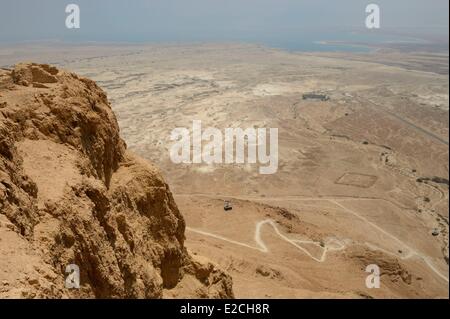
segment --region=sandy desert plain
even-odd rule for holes
[[[95,80],[106,92],[119,122],[122,136],[131,150],[159,166],[174,194],[176,202],[187,223],[186,246],[192,254],[204,256],[232,275],[235,297],[242,298],[449,298],[448,233],[448,177],[449,145],[448,54],[389,52],[363,54],[351,53],[296,53],[247,44],[153,45],[90,45],[81,47],[55,44],[43,46],[29,45],[0,48],[0,65],[5,67],[21,61],[49,63]],[[245,164],[195,165],[175,164],[169,159],[170,133],[176,127],[191,127],[193,120],[201,120],[203,125],[223,129],[227,127],[275,127],[279,129],[279,168],[275,175],[260,175],[257,166]],[[377,264],[381,270],[381,288],[372,290],[366,287],[366,265]],[[330,96],[328,101],[303,100],[302,95],[310,92],[318,92]],[[226,199],[232,202],[233,210],[225,212],[222,205]]]

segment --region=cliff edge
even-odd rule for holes
[[[12,70],[0,69],[0,298],[199,298],[233,298],[232,281],[229,275],[201,257],[191,256],[184,246],[185,222],[176,205],[168,187],[157,168],[128,151],[119,134],[118,124],[105,94],[93,81],[48,65],[25,63],[16,65]],[[80,289],[68,289],[65,285],[67,265],[76,264],[80,270]]]

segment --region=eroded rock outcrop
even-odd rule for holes
[[[29,63],[16,65],[13,70],[0,70],[0,297],[84,297],[127,298],[194,297],[233,298],[231,278],[210,262],[190,256],[184,245],[185,222],[176,205],[168,186],[155,167],[126,150],[126,145],[120,138],[118,125],[104,92],[92,81],[47,65]],[[81,288],[68,290],[64,287],[65,266],[75,263],[80,268]]]

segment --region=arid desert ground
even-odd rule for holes
[[[204,256],[232,275],[235,296],[241,298],[449,298],[448,239],[448,193],[449,129],[448,54],[377,52],[367,54],[347,53],[296,53],[254,45],[232,44],[109,46],[55,46],[26,47],[0,48],[0,64],[5,67],[20,61],[46,62],[93,79],[106,93],[119,122],[121,134],[129,149],[158,166],[174,195],[175,201],[186,220],[186,246],[193,255]],[[276,174],[260,175],[257,165],[241,164],[174,164],[169,157],[171,131],[177,127],[191,127],[193,120],[201,120],[203,125],[220,129],[231,127],[269,127],[279,129],[279,166]],[[367,275],[366,266],[377,264],[381,270],[381,285],[379,289],[367,289],[365,282]],[[324,94],[330,98],[325,101],[303,99],[303,94],[312,92]],[[230,200],[234,209],[224,212],[224,200]]]

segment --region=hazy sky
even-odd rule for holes
[[[259,41],[269,38],[288,38],[301,34],[327,31],[332,32],[341,28],[363,28],[366,14],[365,8],[368,3],[380,4],[381,10],[381,31],[398,29],[402,31],[406,28],[418,33],[444,32],[448,27],[448,0],[378,0],[374,1],[354,0],[76,0],[0,0],[0,42],[33,41],[48,40],[85,41],[223,41],[238,40]],[[81,28],[77,30],[68,30],[65,26],[65,6],[71,3],[79,4],[81,11]]]

